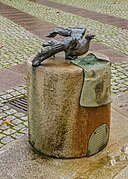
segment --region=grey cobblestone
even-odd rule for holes
[[[13,109],[9,109],[9,110],[5,112],[10,115],[11,114],[17,113],[15,112],[17,111]]]
[[[28,121],[27,121],[23,123],[25,126],[26,127],[28,127]]]
[[[28,133],[28,128],[24,127],[26,128],[22,128],[19,132],[24,134]]]
[[[0,113],[0,118],[3,118],[8,115],[4,113]]]
[[[9,135],[15,133],[15,130],[11,129],[6,129],[8,130],[4,131],[4,134]]]
[[[7,135],[4,134],[0,134],[0,140]]]
[[[15,137],[13,138],[18,139],[24,136],[24,134],[22,133],[18,133],[18,132],[12,135],[12,137]]]
[[[9,116],[8,117],[7,115],[6,120],[13,121],[15,118],[16,120],[16,117],[12,115]]]
[[[15,125],[14,129],[17,130],[17,131],[22,129],[23,127],[24,129],[24,125],[20,124],[16,126]]]
[[[20,26],[17,25],[11,21],[1,16],[0,17],[0,24],[2,36],[1,35],[1,40],[3,47],[1,50],[1,55],[0,60],[4,61],[4,63],[0,63],[0,67],[6,67],[12,65],[20,64],[26,61],[31,55],[31,54],[35,54],[40,46],[41,46],[42,42],[39,38],[27,31]],[[19,92],[12,92],[11,95],[16,96],[17,96]],[[2,97],[5,99],[10,97],[9,94],[6,95]],[[27,52],[26,49],[26,48],[28,48]],[[11,35],[10,33],[11,30]],[[25,57],[24,55],[25,53]]]
[[[3,110],[4,110],[4,111],[9,109],[9,106],[5,105],[4,106],[0,108]]]
[[[3,98],[0,98],[0,103],[0,107],[3,107],[5,105],[1,103],[2,102],[1,99]]]
[[[25,116],[25,114],[20,112],[19,112],[15,114],[15,116],[20,118]]]
[[[15,119],[11,122],[16,125],[20,124],[22,121],[18,118]]]
[[[4,144],[6,144],[14,140],[12,137],[8,136],[7,136],[3,138],[2,138],[1,142]]]
[[[123,88],[119,88],[119,91],[128,91],[128,88],[124,87],[125,88],[121,87]]]
[[[9,126],[5,124],[1,124],[0,129],[2,130],[6,130],[10,127]]]
[[[7,104],[0,103],[1,109],[0,107],[1,113],[0,112],[1,116],[2,117],[0,121],[0,136],[1,138],[0,143],[0,147],[1,147],[9,142],[10,142],[15,139],[22,137],[26,132],[27,134],[27,126],[23,125],[27,120],[27,115],[9,107],[8,107],[7,103],[12,100],[21,96],[23,96],[22,97],[26,95],[26,86],[19,86],[21,87],[17,87],[11,90],[5,91],[4,93],[0,93],[1,100],[2,98],[3,100],[2,96],[6,97],[5,101],[6,103]],[[11,95],[12,92],[16,96]],[[6,93],[10,94],[10,95],[6,95]],[[18,132],[21,130],[21,131],[19,134]],[[11,99],[10,97],[11,96]]]
[[[24,116],[26,117],[21,117],[21,120],[26,121],[28,121],[28,116]]]

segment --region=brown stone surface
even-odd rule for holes
[[[123,93],[125,94],[121,94],[113,96],[112,99],[113,103],[112,101],[112,107],[119,112],[123,114],[122,115],[126,116],[128,120],[128,92]]]
[[[100,43],[94,42],[91,43],[91,47],[90,49],[91,51],[101,53],[107,56],[111,61],[111,62],[115,63],[123,61],[127,61],[128,59],[127,55],[121,53],[114,49],[110,48],[110,47]]]
[[[23,85],[26,83],[25,74],[21,74],[15,71],[9,70],[11,69],[1,68],[0,71],[0,90],[1,92],[7,90],[11,89],[18,86]]]
[[[32,58],[28,62],[28,72],[27,76],[28,80],[27,87],[28,85],[28,100],[29,106],[28,110],[29,120],[29,127],[30,141],[33,146],[39,151],[47,155],[52,156],[68,158],[75,157],[81,157],[87,155],[87,146],[90,136],[94,131],[98,127],[105,123],[110,127],[110,104],[98,107],[86,108],[79,105],[81,91],[83,83],[83,70],[79,67],[72,64],[62,58],[63,57],[56,56],[56,59],[48,59],[43,62],[42,65],[37,68],[32,68],[31,63]]]
[[[9,70],[23,75],[26,76],[27,71],[27,67],[25,62],[24,64],[14,65],[10,67],[7,67],[8,70],[9,68]]]

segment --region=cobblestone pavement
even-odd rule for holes
[[[127,19],[128,17],[128,1],[126,0],[115,0],[117,1],[113,0],[109,0],[105,1],[101,0],[94,0],[96,1],[92,0],[88,1],[89,0],[78,0],[80,1],[72,0],[49,0],[51,1],[58,2],[60,3],[69,5],[77,7],[83,8],[94,11],[100,12],[106,14],[107,14],[118,17],[125,18]]]
[[[79,16],[71,14],[72,13],[67,13],[57,9],[53,9],[52,7],[44,6],[44,5],[33,2],[26,0],[1,0],[1,2],[5,3],[14,7],[27,13],[35,16],[42,19],[55,24],[59,26],[74,26],[83,25],[84,23],[85,27],[87,27],[90,32],[95,34],[96,36],[96,41],[100,42],[109,46],[127,55],[128,53],[128,30],[124,29],[118,28],[114,26],[102,23],[94,20]]]
[[[90,31],[94,32],[96,35],[96,41],[101,41],[101,42],[114,48],[123,53],[128,54],[128,31],[124,29],[118,28],[110,25],[104,24],[94,20],[88,19],[68,13],[55,9],[25,0],[2,0],[1,2],[7,3],[15,7],[33,15],[40,18],[53,23],[59,26],[69,26],[67,25],[74,26],[80,24],[86,24]],[[7,67],[12,65],[24,63],[32,54],[36,52],[38,48],[40,48],[42,41],[41,39],[27,31],[23,28],[14,23],[6,18],[0,16],[1,29],[2,35],[2,42],[1,47],[2,53],[0,61],[0,67]],[[16,110],[9,107],[8,102],[14,99],[26,96],[26,86],[19,86],[19,87],[0,93],[0,147],[1,147],[11,141],[19,138],[23,136],[28,130],[28,126],[27,122],[28,118],[26,113],[20,112]],[[124,62],[112,64],[112,93],[115,94],[125,93],[128,89],[128,61],[122,61]],[[82,3],[83,1],[79,1]],[[97,0],[95,3],[99,1]]]
[[[20,112],[16,110],[9,107],[8,103],[16,98],[21,98],[25,96],[26,96],[26,86],[20,86],[13,89],[6,91],[2,93],[0,93],[0,147],[1,147],[9,142],[10,142],[21,137],[28,132],[28,118],[26,113]]]
[[[28,31],[9,20],[1,16],[0,15],[0,19],[1,35],[2,33],[1,40],[2,45],[1,52],[0,63],[0,67],[7,67],[11,65],[14,65],[22,63],[26,61],[31,55],[36,53],[39,47],[41,46],[42,40],[40,39],[36,36],[32,34]],[[11,30],[11,34],[10,32]]]

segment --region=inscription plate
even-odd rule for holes
[[[90,138],[88,142],[88,145],[87,156],[91,156],[97,153],[103,149],[105,147],[106,147],[109,137],[109,129],[107,124],[102,124],[102,125],[95,129],[93,133],[92,133]]]

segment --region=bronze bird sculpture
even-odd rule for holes
[[[32,62],[32,66],[35,67],[39,66],[41,63],[41,62],[50,57],[62,51],[66,52],[65,53],[65,59],[73,60],[77,58],[77,56],[80,56],[88,52],[90,44],[90,42],[94,37],[94,35],[85,35],[86,29],[84,28],[78,27],[80,28],[67,28],[67,29],[60,27],[58,27],[53,30],[53,31],[49,33],[47,37],[55,37],[56,35],[60,35],[65,37],[63,41],[59,41],[54,39],[47,42],[42,45],[43,47],[40,52],[37,53]]]

